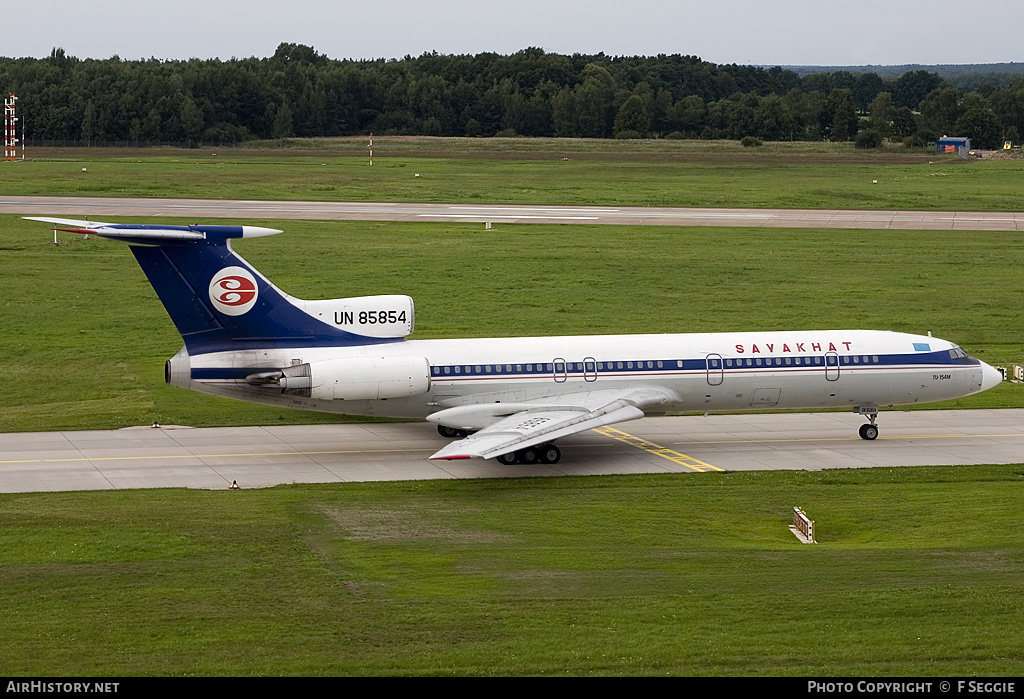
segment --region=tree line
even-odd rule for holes
[[[48,58],[0,58],[0,91],[16,94],[27,140],[209,141],[238,142],[253,139],[347,136],[371,133],[382,135],[487,136],[504,135],[607,138],[669,138],[857,141],[858,145],[878,145],[884,138],[922,144],[945,134],[970,136],[978,148],[993,148],[1024,135],[1024,78],[1000,89],[986,83],[967,93],[931,71],[913,70],[894,77],[868,72],[841,71],[803,75],[780,68],[712,64],[694,56],[614,57],[603,55],[559,55],[531,47],[513,54],[441,55],[433,53],[388,60],[333,60],[306,45],[281,43],[271,58],[171,61],[74,58],[56,47]]]

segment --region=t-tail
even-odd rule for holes
[[[136,258],[182,336],[188,355],[251,349],[362,346],[400,341],[414,329],[414,306],[410,296],[391,295],[308,301],[286,295],[231,249],[231,239],[266,236],[282,232],[276,229],[248,226],[203,225],[177,226],[103,223],[47,217],[25,217],[55,225],[60,230],[84,234],[93,234],[129,243]]]

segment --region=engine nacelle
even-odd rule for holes
[[[304,395],[316,400],[369,400],[410,397],[428,392],[430,388],[430,373],[428,361],[422,357],[362,357],[327,360],[293,366],[283,369],[276,382],[288,393]]]

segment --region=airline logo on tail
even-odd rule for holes
[[[241,267],[234,266],[221,269],[212,279],[209,288],[209,298],[216,309],[225,315],[238,316],[245,314],[255,305],[258,297],[258,291],[255,279],[249,271]]]

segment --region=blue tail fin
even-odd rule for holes
[[[381,296],[306,302],[283,293],[231,249],[230,239],[268,235],[281,232],[273,229],[244,226],[196,225],[187,227],[100,223],[47,218],[38,220],[77,227],[61,229],[81,233],[91,233],[128,242],[136,258],[184,340],[189,354],[255,348],[364,345],[398,341],[413,330],[414,316],[412,300],[405,296]]]

